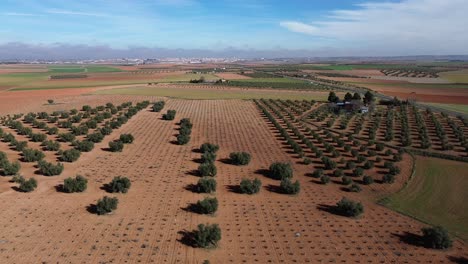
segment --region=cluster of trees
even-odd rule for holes
[[[361,100],[361,96],[360,94],[356,92],[357,93],[352,94],[348,92],[348,93],[345,94],[344,99],[343,101],[348,102],[354,100]],[[362,99],[365,104],[368,104],[374,101],[375,100],[373,92],[367,91]],[[341,100],[340,99],[333,90],[329,93],[328,100],[328,101],[333,103],[337,103]]]
[[[155,103],[154,103],[152,107],[153,112],[159,112],[163,109],[165,105],[165,101],[159,101]]]
[[[193,125],[190,120],[189,118],[183,118],[180,122],[180,126],[179,133],[177,136],[177,144],[180,145],[185,145],[189,143],[191,138],[191,134]]]
[[[3,175],[8,176],[14,175],[18,173],[21,167],[20,163],[16,161],[11,163],[8,159],[6,153],[0,151],[0,168],[3,172]]]
[[[35,178],[26,179],[22,176],[19,175],[14,177],[13,181],[19,185],[18,187],[21,192],[30,192],[34,191],[37,187],[37,182]]]
[[[407,107],[406,105],[402,105],[400,108],[400,112],[401,130],[401,140],[402,146],[406,147],[411,145],[412,144],[410,128],[409,129],[408,118],[408,114]]]
[[[269,170],[269,176],[274,179],[279,180],[281,180],[280,187],[281,191],[286,194],[295,194],[299,193],[300,189],[300,185],[299,181],[292,182],[291,179],[293,176],[293,170],[290,164],[288,163],[275,162],[270,165]]]
[[[55,164],[47,162],[43,160],[40,160],[37,165],[38,165],[39,171],[42,175],[49,176],[54,176],[59,175],[63,172],[64,168],[63,164],[61,163],[57,163]]]
[[[166,120],[174,120],[176,115],[176,110],[168,110],[166,114],[163,114],[163,119]]]
[[[204,76],[202,76],[198,79],[192,79],[188,82],[191,83],[204,83],[206,81]]]
[[[427,128],[424,119],[419,111],[416,106],[413,106],[414,117],[415,117],[417,128],[418,126],[418,135],[421,142],[421,145],[420,145],[422,149],[427,149],[431,147],[431,142],[428,135],[427,130]]]
[[[438,119],[430,109],[427,109],[427,111],[430,116],[431,120],[433,123],[437,137],[438,137],[440,142],[441,142],[441,146],[442,150],[453,150],[454,146],[448,142],[448,138],[447,138],[445,130],[441,123],[440,123]]]
[[[250,180],[245,178],[241,180],[240,187],[240,191],[245,194],[249,194],[249,195],[258,193],[260,190],[262,184],[260,180],[256,178],[254,180]]]
[[[214,163],[216,159],[216,153],[219,149],[219,145],[209,143],[205,143],[201,145],[200,149],[202,152],[202,164],[199,165],[198,169],[200,176],[205,177],[207,176],[212,177],[216,176],[217,172],[217,169]]]
[[[124,144],[128,144],[133,143],[134,139],[133,135],[129,134],[121,134],[118,140],[116,140],[109,142],[109,151],[114,152],[122,152],[124,147]]]

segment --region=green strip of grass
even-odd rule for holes
[[[279,99],[302,100],[301,99],[323,101],[329,96],[325,93],[306,93],[308,92],[300,93],[277,92],[271,91],[254,91],[218,89],[214,88],[210,89],[182,88],[151,87],[139,88],[127,88],[103,90],[95,92],[95,94],[141,95],[150,96],[156,96],[186,99],[202,100],[225,99],[259,99],[263,98],[268,99]]]
[[[445,160],[434,158],[417,157],[416,162],[416,172],[413,178],[403,190],[389,197],[386,201],[385,205],[395,210],[434,225],[440,225],[445,227],[453,233],[465,240],[468,240],[468,203],[465,202],[468,200],[468,179],[466,174],[468,167],[468,163]]]
[[[438,107],[452,111],[457,112],[468,115],[468,105],[466,104],[443,104],[433,103],[429,103],[429,105],[433,105],[437,107]]]

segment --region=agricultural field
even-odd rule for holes
[[[427,222],[445,226],[454,233],[466,240],[468,239],[468,208],[465,202],[468,199],[466,190],[468,186],[465,180],[466,174],[468,167],[467,163],[456,162],[431,158],[419,157],[416,160],[416,172],[413,178],[403,190],[389,197],[385,202],[386,206],[394,209]]]
[[[250,70],[251,66],[232,66],[241,78],[231,72],[197,74],[192,72],[209,72],[224,65],[164,65],[134,66],[47,66],[48,72],[12,73],[0,74],[4,89],[0,92],[0,180],[1,213],[0,262],[11,263],[61,262],[82,263],[279,263],[363,262],[380,263],[450,263],[468,260],[466,240],[465,190],[467,182],[463,175],[468,159],[468,119],[406,104],[392,105],[369,104],[371,113],[335,111],[328,102],[331,89],[342,99],[350,88],[334,89],[337,84],[283,76],[282,68],[309,69],[313,67],[333,67],[338,65],[280,65],[271,72]],[[422,229],[439,224],[447,229],[452,246],[442,251],[427,247]],[[367,64],[361,69],[353,64],[345,67],[368,72]],[[233,78],[224,84],[213,82],[228,77]],[[203,76],[205,83],[188,83]],[[49,76],[65,76],[54,80]],[[67,78],[82,75],[87,78]]]

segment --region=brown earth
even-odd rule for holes
[[[29,194],[16,192],[7,177],[0,178],[0,206],[2,226],[0,260],[4,263],[66,262],[77,263],[127,262],[158,263],[200,263],[207,258],[213,263],[287,263],[358,262],[407,263],[448,262],[453,259],[467,257],[467,246],[457,240],[450,251],[437,251],[415,246],[405,241],[418,233],[423,224],[415,220],[374,204],[375,192],[370,189],[358,194],[343,192],[338,184],[322,186],[306,175],[312,171],[312,166],[299,164],[297,159],[292,159],[280,142],[275,139],[274,131],[259,114],[252,101],[218,100],[202,101],[168,100],[165,109],[177,109],[176,121],[161,121],[161,114],[144,110],[97,146],[93,152],[84,154],[75,164],[68,164],[63,175],[56,177],[33,176],[31,167],[24,169],[23,176],[38,178],[39,188]],[[207,141],[218,143],[221,148],[218,154],[220,160],[227,158],[231,151],[246,151],[252,154],[252,163],[244,167],[236,167],[217,160],[218,172],[218,190],[216,195],[221,206],[215,216],[203,216],[187,211],[187,206],[205,196],[191,192],[189,186],[199,179],[191,174],[198,166],[196,161],[201,155],[194,150],[202,143]],[[86,208],[105,195],[113,196],[100,189],[102,185],[118,175],[127,176],[132,180],[132,187],[128,194],[119,194],[119,208],[112,215],[100,216],[89,213]],[[275,161],[290,161],[294,163],[295,176],[301,183],[301,193],[295,197],[276,193],[278,182],[257,173]],[[223,233],[219,248],[211,250],[196,249],[182,243],[182,232],[194,229],[199,223],[219,223]],[[76,108],[84,104],[97,105],[110,101],[116,103],[127,101],[158,100],[151,97],[81,95],[56,93],[57,100],[66,103],[67,108]],[[332,214],[326,209],[344,196],[363,201],[366,211],[360,219],[351,219]],[[78,173],[89,179],[88,191],[80,194],[65,194],[56,191],[55,187],[67,177]],[[184,117],[190,117],[194,125],[191,143],[185,147],[171,144],[177,132],[176,122]],[[111,153],[100,150],[109,141],[121,133],[132,133],[137,140],[121,153]],[[251,196],[239,194],[233,191],[243,177],[262,179],[263,187],[259,194]],[[18,108],[51,111],[64,105],[45,106],[39,101],[22,102],[18,99],[9,98],[16,101]],[[402,178],[408,177],[411,166],[402,166]],[[378,185],[374,185],[378,194],[386,191]],[[9,109],[3,107],[0,112],[16,110],[11,104]],[[5,151],[7,145],[1,141],[0,148]],[[401,182],[391,188],[399,189]]]

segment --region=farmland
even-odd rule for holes
[[[156,65],[138,66],[44,66],[47,72],[0,73],[1,92],[0,189],[3,233],[0,259],[4,262],[81,262],[204,263],[276,263],[367,262],[424,263],[467,259],[465,192],[467,181],[462,176],[466,166],[468,126],[466,118],[400,102],[396,104],[369,103],[370,113],[336,111],[327,101],[332,90],[341,100],[352,87],[321,80],[283,76],[285,72],[276,70],[283,67],[293,70],[289,74],[302,76],[314,73],[313,67],[337,67],[339,72],[384,74],[374,65],[314,65],[310,64],[265,66],[215,65]],[[454,245],[449,250],[433,250],[418,243],[422,227],[441,225],[449,230]],[[362,206],[355,216],[339,210],[338,202],[344,197]],[[197,240],[200,223],[217,234],[209,242]],[[99,205],[115,197],[119,201],[105,209]],[[446,89],[427,85],[424,91]],[[227,68],[221,73],[213,73],[213,68]],[[203,76],[204,82],[188,83]],[[386,207],[377,204],[383,199],[388,202]],[[467,89],[462,85],[457,85],[459,92]],[[272,70],[273,75],[257,68]],[[352,78],[363,82],[368,78]],[[74,75],[87,78],[67,78]]]
[[[386,205],[394,209],[422,220],[432,223],[445,226],[464,239],[468,239],[467,213],[468,209],[463,201],[467,200],[466,193],[462,189],[468,189],[467,182],[463,179],[468,168],[467,164],[451,161],[446,161],[430,158],[424,158],[418,157],[416,164],[416,172],[413,179],[409,183],[402,191],[392,196],[387,200]],[[462,197],[455,197],[458,195],[462,195]]]

